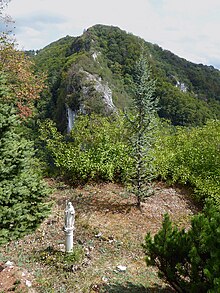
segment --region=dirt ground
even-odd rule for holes
[[[188,229],[191,216],[199,211],[198,207],[193,203],[189,191],[180,187],[170,187],[160,182],[154,185],[155,193],[142,204],[141,211],[135,207],[135,198],[127,195],[122,186],[111,183],[105,184],[87,185],[82,187],[72,188],[64,183],[48,180],[49,184],[55,189],[51,198],[54,204],[51,214],[41,225],[35,233],[26,236],[20,240],[12,242],[0,248],[0,292],[78,292],[173,292],[172,288],[167,284],[157,278],[157,272],[155,268],[147,268],[145,263],[141,245],[147,232],[154,234],[159,230],[162,224],[163,215],[167,212],[178,227]],[[53,262],[52,256],[58,256],[50,251],[63,252],[64,248],[64,234],[62,229],[64,222],[64,212],[66,200],[71,200],[76,210],[76,228],[74,238],[74,243],[83,248],[83,258],[75,265],[71,265],[71,272],[61,272],[62,261]],[[126,266],[127,273],[123,274],[118,273],[116,269],[118,265]],[[73,275],[77,278],[70,282],[69,277]]]

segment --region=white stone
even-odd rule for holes
[[[65,244],[59,244],[60,250],[61,252],[65,252]]]
[[[6,266],[12,268],[14,265],[14,263],[10,261],[7,261],[5,264]]]
[[[91,82],[94,82],[94,85],[93,85],[96,91],[101,94],[104,104],[106,105],[108,109],[115,111],[116,109],[112,99],[112,91],[109,87],[108,84],[104,83],[100,78],[85,71],[83,71],[86,75],[86,79]],[[88,88],[84,87],[84,94],[87,94],[88,90]]]
[[[116,267],[119,272],[125,272],[127,269],[127,267],[122,265],[119,265]]]
[[[92,56],[94,60],[94,62],[97,58],[99,54],[100,56],[100,52],[94,52],[92,55]]]
[[[90,252],[89,248],[85,248],[85,254],[86,256],[90,256]]]
[[[102,277],[102,281],[107,283],[108,282],[108,278],[104,276]]]
[[[26,280],[25,283],[27,287],[31,287],[32,285],[32,283],[28,280]]]
[[[100,238],[102,236],[102,232],[100,232],[94,236],[97,238]]]

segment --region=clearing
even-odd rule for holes
[[[164,213],[168,212],[175,223],[180,227],[188,228],[191,216],[199,210],[190,197],[190,192],[180,187],[170,187],[160,182],[155,184],[155,194],[147,199],[143,205],[141,211],[134,206],[135,198],[127,197],[122,186],[113,183],[90,185],[74,188],[63,183],[50,180],[49,184],[55,189],[50,199],[54,202],[51,214],[40,226],[35,233],[28,235],[21,240],[15,241],[1,247],[0,254],[0,292],[47,292],[86,293],[99,292],[120,293],[131,292],[135,293],[154,292],[175,292],[170,286],[158,278],[156,268],[146,266],[144,258],[145,258],[141,245],[147,232],[154,234],[160,229]],[[63,230],[65,203],[69,199],[74,205],[76,212],[76,228],[74,238],[75,247],[73,255],[64,255],[64,234]],[[116,266],[126,266],[126,271],[120,271]],[[7,260],[13,263],[6,264]]]

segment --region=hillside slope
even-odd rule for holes
[[[159,99],[159,116],[170,120],[175,125],[201,125],[209,118],[220,119],[220,72],[213,67],[200,64],[195,64],[177,56],[172,53],[131,34],[124,31],[117,27],[100,25],[96,25],[86,30],[80,37],[65,37],[47,46],[36,54],[35,59],[38,70],[48,71],[49,91],[44,97],[44,104],[38,106],[42,118],[49,117],[55,120],[61,130],[65,130],[67,122],[66,115],[71,112],[73,118],[78,111],[86,112],[109,113],[118,108],[124,108],[128,106],[131,99],[130,86],[133,76],[133,67],[142,52],[148,57],[152,70],[152,75],[157,81],[157,95]]]

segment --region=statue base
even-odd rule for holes
[[[65,226],[64,230],[65,234],[65,252],[69,252],[68,253],[73,251],[73,233],[74,229],[72,228],[66,228]]]

